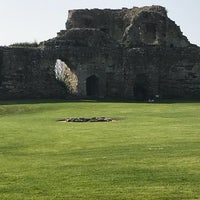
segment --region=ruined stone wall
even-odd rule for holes
[[[63,97],[64,93],[63,92],[63,86],[55,80],[54,69],[54,63],[48,63],[48,59],[44,52],[39,49],[35,48],[0,48],[0,61],[1,59],[0,68],[1,73],[0,94],[0,99],[35,98],[42,98]]]
[[[199,84],[197,80],[199,75],[190,76],[191,71],[185,70],[187,65],[198,65],[199,61],[199,48],[191,45],[187,39],[182,33],[179,27],[173,21],[168,18],[165,8],[158,6],[117,10],[101,10],[97,9],[89,10],[77,10],[69,12],[69,18],[66,25],[67,29],[60,34],[57,40],[66,40],[75,42],[69,46],[72,48],[68,51],[77,52],[74,60],[72,55],[69,56],[73,61],[76,68],[75,72],[79,80],[79,94],[83,95],[87,95],[86,88],[86,81],[89,76],[93,74],[99,77],[100,92],[98,96],[105,96],[146,99],[157,95],[167,98],[175,98],[179,97],[192,98],[199,97],[197,90]],[[178,68],[178,62],[182,69],[176,73]],[[191,61],[191,59],[193,54],[197,56]],[[190,64],[186,64],[184,60],[188,60]],[[191,48],[193,50],[190,54]],[[197,71],[192,73],[198,73]]]
[[[0,50],[0,84],[1,86],[3,79],[2,81],[3,77],[2,71],[3,65],[3,51]]]
[[[186,48],[173,48],[153,47],[147,48],[132,49],[126,52],[126,58],[124,64],[126,67],[126,74],[127,86],[125,92],[125,96],[131,95],[131,93],[134,98],[138,95],[148,98],[153,97],[157,94],[163,98],[200,98],[200,75],[199,71],[200,57],[200,52],[199,48],[194,47]],[[141,88],[140,94],[137,94],[137,87]]]
[[[161,90],[163,94],[163,97],[168,98],[200,98],[200,49],[195,47],[191,47],[189,48],[180,49],[180,48],[166,51],[165,56],[164,56],[162,61],[164,66],[161,70],[160,75],[161,73]]]
[[[165,8],[160,6],[154,6],[150,7],[144,7],[140,8],[134,7],[131,9],[110,10],[110,9],[101,10],[97,9],[87,10],[73,10],[69,11],[69,16],[66,25],[66,30],[75,29],[97,29],[111,36],[115,40],[122,43],[129,48],[134,47],[138,47],[146,45],[163,45],[181,47],[185,47],[189,45],[187,38],[183,35],[179,27],[175,23],[167,17],[167,12]],[[63,36],[61,35],[66,31],[62,31],[59,35]]]
[[[66,30],[79,28],[83,29],[84,28],[91,28],[100,30],[105,33],[111,35],[113,39],[117,40],[121,40],[123,36],[124,30],[127,25],[130,22],[124,22],[129,20],[125,19],[125,15],[127,11],[127,9],[116,10],[104,9],[106,10],[95,9],[89,10],[85,9],[87,10],[73,10],[69,11],[69,15],[68,20],[66,24]]]
[[[66,29],[59,32],[57,37],[42,42],[38,48],[28,48],[0,47],[0,99],[17,98],[61,98],[74,96],[78,98],[93,97],[131,98],[132,99],[145,100],[153,98],[157,95],[163,98],[200,98],[200,48],[191,44],[183,34],[175,22],[168,18],[167,13],[165,8],[158,6],[115,10],[106,9],[104,10],[95,9],[89,10],[77,10],[69,11],[69,17],[66,25]],[[61,64],[60,66],[62,71],[60,80],[56,80],[55,66],[58,59]]]
[[[117,88],[122,87],[123,78],[122,73],[123,69],[122,68],[122,49],[118,43],[112,38],[107,34],[97,29],[80,28],[78,29],[71,29],[65,32],[63,35],[51,40],[46,41],[44,44],[46,49],[51,49],[58,45],[58,50],[62,49],[62,51],[58,51],[58,58],[62,60],[69,67],[72,72],[76,74],[77,80],[78,96],[87,97],[87,86],[86,88],[88,78],[94,76],[98,79],[98,88],[95,88],[99,91],[95,95],[102,97],[109,96],[117,95],[121,95]],[[113,80],[108,82],[107,80]],[[112,75],[115,74],[115,76]]]

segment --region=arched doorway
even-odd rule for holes
[[[97,76],[93,75],[89,77],[86,79],[86,92],[87,96],[98,96],[99,90],[99,78]]]
[[[148,87],[149,89],[149,82],[147,78],[146,74],[138,74],[135,79],[135,81],[133,89],[134,96],[136,100],[142,101],[147,100],[149,96],[148,91],[149,93],[148,89],[149,91]]]

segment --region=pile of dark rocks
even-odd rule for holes
[[[113,120],[111,118],[101,117],[96,117],[88,118],[84,118],[80,117],[82,118],[66,118],[65,121],[68,122],[110,122]]]

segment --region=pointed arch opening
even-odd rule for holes
[[[149,95],[148,92],[149,94],[149,82],[147,77],[146,74],[145,74],[141,73],[143,74],[138,74],[135,79],[135,83],[133,89],[134,96],[136,100],[143,101],[148,99]]]
[[[98,96],[99,92],[99,78],[97,76],[93,75],[91,76],[86,79],[86,92],[87,96]]]

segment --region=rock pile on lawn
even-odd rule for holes
[[[90,118],[66,118],[65,121],[68,122],[110,122],[113,120],[111,118],[101,117],[94,117]]]

